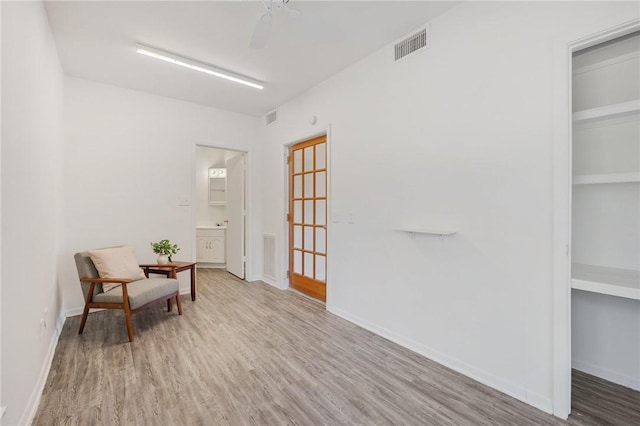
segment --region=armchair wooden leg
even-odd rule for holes
[[[89,291],[87,292],[87,296],[85,301],[85,305],[82,316],[79,330],[79,334],[82,334],[85,326],[89,311],[89,304],[92,300],[95,287],[95,283],[92,282],[90,285]]]
[[[179,291],[176,296],[176,302],[179,315],[182,315],[182,309],[180,296]]]
[[[125,318],[128,336],[130,342],[134,342],[134,338],[132,320],[131,312],[128,306],[124,309],[125,314]]]
[[[123,293],[123,297],[125,316],[126,323],[129,341],[132,342],[134,341],[133,329],[130,305],[128,297],[128,293],[125,283],[122,286]]]
[[[89,311],[89,307],[88,304],[85,304],[85,305],[82,316],[79,330],[79,334],[82,334],[85,326]]]
[[[167,304],[168,312],[172,312],[173,307],[172,303],[172,299],[170,298],[168,299],[167,300]]]
[[[133,327],[132,322],[131,313],[129,309],[125,309],[125,317],[128,335],[129,341],[132,342],[134,341]]]

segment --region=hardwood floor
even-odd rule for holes
[[[357,424],[376,425],[399,424],[403,425],[480,424],[554,425],[566,423],[472,380],[326,312],[323,305],[291,291],[283,292],[262,283],[245,283],[220,270],[199,270],[198,275],[198,301],[192,303],[186,295],[183,299],[183,317],[166,311],[163,305],[143,311],[133,316],[136,341],[129,343],[121,312],[106,311],[90,314],[83,336],[77,334],[80,317],[68,318],[64,327],[33,425],[204,425]],[[640,425],[638,409],[621,410],[617,418],[602,413],[605,408],[590,410],[587,404],[570,417],[570,424],[589,425],[618,420]],[[637,392],[629,395],[631,404]]]
[[[631,389],[616,385],[604,380],[573,369],[572,374],[572,412],[570,420],[577,419],[583,422],[578,424],[598,425],[640,425],[640,393]]]

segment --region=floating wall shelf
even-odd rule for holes
[[[452,235],[458,232],[453,230],[448,229],[432,228],[425,228],[403,227],[395,227],[394,230],[399,231],[415,234],[427,234],[444,236],[447,235]]]

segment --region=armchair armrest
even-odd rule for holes
[[[81,282],[92,283],[115,283],[126,284],[131,282],[134,280],[123,278],[100,278],[84,277],[79,279]]]

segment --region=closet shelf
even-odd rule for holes
[[[573,185],[594,184],[619,183],[627,183],[640,182],[640,172],[631,172],[627,173],[600,174],[586,175],[579,175],[573,176]]]
[[[625,102],[599,107],[573,112],[573,122],[587,122],[592,120],[610,118],[621,116],[637,114],[640,112],[640,100],[634,100]]]
[[[440,236],[448,235],[452,235],[458,232],[453,230],[448,229],[432,228],[428,228],[406,227],[394,227],[393,230],[411,233],[429,234],[436,235],[442,235]]]
[[[638,300],[640,300],[640,271],[574,263],[572,266],[572,277],[571,284],[572,288],[586,291]]]
[[[618,65],[618,64],[630,61],[637,60],[640,56],[640,52],[632,52],[612,58],[605,59],[592,63],[588,65],[584,65],[579,67],[575,67],[573,70],[574,75],[592,71],[599,69]]]

